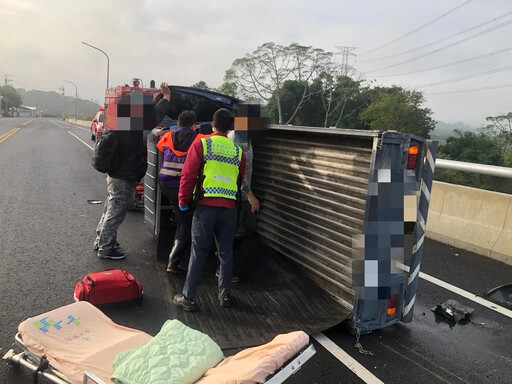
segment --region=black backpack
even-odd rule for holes
[[[92,166],[98,171],[104,173],[112,172],[116,169],[118,161],[117,146],[117,142],[112,132],[106,132],[96,140],[93,152],[92,159]]]

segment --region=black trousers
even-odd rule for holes
[[[191,240],[191,231],[193,215],[193,210],[191,209],[183,213],[179,208],[178,194],[179,192],[179,186],[173,187],[169,186],[161,185],[161,192],[170,202],[176,215],[176,219],[177,223],[174,241],[178,240],[178,241],[182,242],[185,252],[190,244]]]

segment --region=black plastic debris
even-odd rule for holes
[[[450,320],[455,323],[459,323],[461,320],[468,320],[470,316],[474,310],[474,308],[468,307],[461,304],[455,300],[449,299],[445,303],[436,305],[438,306],[432,308],[432,311]]]
[[[508,283],[497,287],[490,290],[486,293],[485,297],[494,302],[508,309],[512,309],[512,283]]]
[[[100,200],[88,200],[86,201],[90,204],[102,204],[102,201]]]

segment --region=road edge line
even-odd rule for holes
[[[70,131],[68,130],[67,132],[73,136],[78,140],[81,142],[90,149],[93,150],[95,149],[89,145],[84,141]]]
[[[434,277],[420,271],[419,277],[443,288],[451,291],[474,302],[492,310],[510,318],[512,318],[512,311],[506,308],[485,299],[472,293],[452,285],[444,281]],[[396,262],[397,267],[405,271],[409,271],[409,267],[399,262]]]

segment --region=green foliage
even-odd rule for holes
[[[500,147],[492,135],[484,132],[475,133],[473,132],[463,132],[459,130],[455,130],[455,136],[450,136],[444,145],[440,146],[438,154],[438,158],[474,163],[502,166],[508,166],[512,165],[512,152],[502,155]],[[483,189],[507,193],[512,193],[512,180],[484,175],[443,169],[436,169],[435,176],[436,180]]]
[[[205,90],[209,90],[211,89],[207,86],[206,82],[201,80],[201,81],[198,82],[192,85],[191,87],[193,87]]]
[[[360,119],[365,123],[373,130],[395,130],[414,134],[422,137],[429,138],[431,132],[435,127],[435,121],[431,118],[432,112],[430,109],[421,107],[425,100],[421,92],[404,90],[399,87],[391,87],[381,94],[380,97],[369,106],[360,114]]]
[[[237,97],[237,87],[235,83],[231,83],[228,82],[224,83],[220,86],[220,87],[216,89],[217,92],[233,97]]]
[[[284,46],[270,42],[262,45],[253,52],[235,60],[225,75],[225,82],[236,84],[238,93],[245,99],[249,98],[259,100],[263,102],[268,102],[272,99],[277,110],[278,124],[288,124],[293,121],[303,104],[308,101],[311,95],[310,86],[313,78],[322,71],[328,63],[332,61],[333,54],[319,49],[294,43],[288,46]],[[293,102],[293,109],[286,112],[286,119],[283,110],[282,97],[294,99],[296,95],[300,95],[299,99]],[[285,93],[285,83],[291,80],[295,81],[294,88],[300,83],[300,92],[293,92],[293,96]]]
[[[22,97],[16,89],[9,85],[0,86],[0,98],[1,102],[0,109],[2,114],[8,115],[8,111],[12,108],[19,108],[22,104]]]
[[[503,165],[507,167],[512,167],[512,150],[507,151],[503,157]]]
[[[486,121],[491,123],[482,128],[482,132],[493,138],[496,142],[501,151],[502,155],[505,155],[512,147],[512,112],[509,113],[504,115],[492,116],[487,116]]]
[[[452,136],[448,138],[445,145],[440,146],[439,151],[439,157],[441,158],[467,162],[494,165],[503,165],[503,159],[501,155],[500,150],[493,139],[484,133],[464,132],[457,130],[455,130],[456,136]]]

